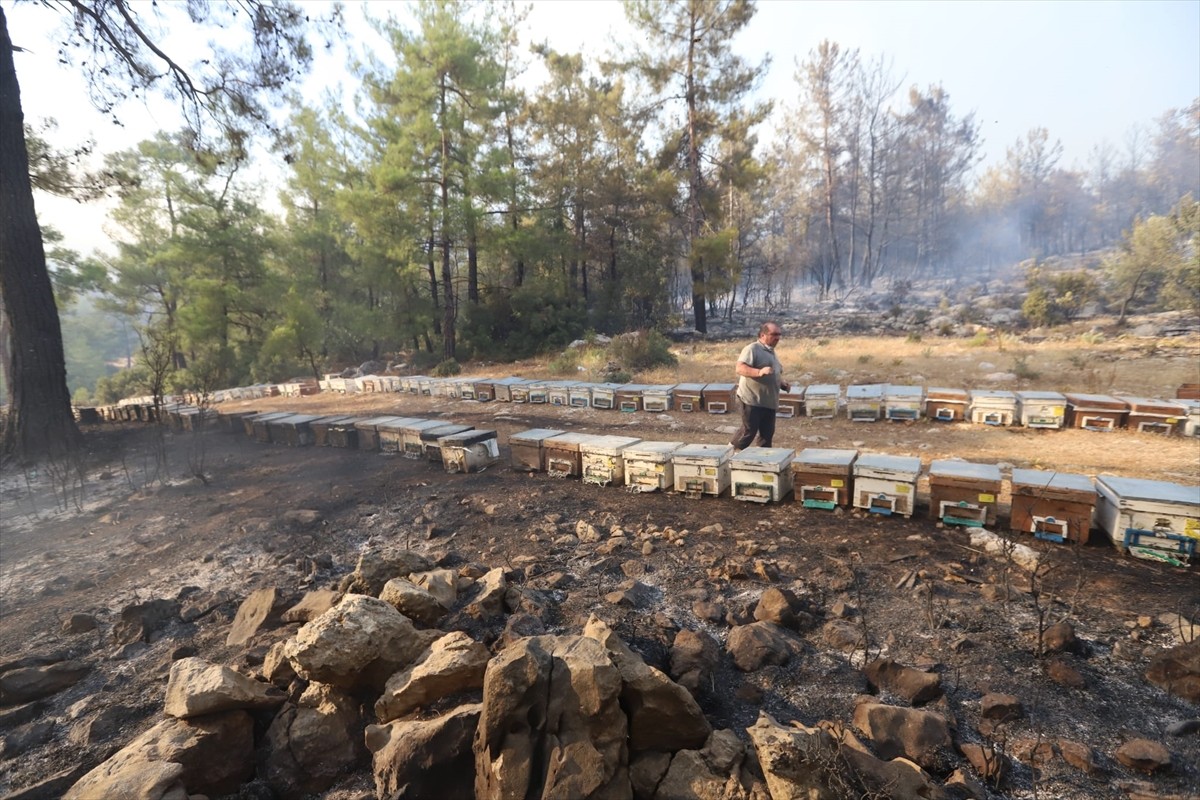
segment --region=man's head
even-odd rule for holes
[[[762,343],[768,346],[776,346],[782,335],[782,331],[779,325],[774,322],[766,322],[761,325],[758,334],[758,340]]]

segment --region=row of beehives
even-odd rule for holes
[[[910,517],[916,510],[917,483],[923,473],[921,459],[838,449],[749,448],[735,453],[730,445],[694,444],[533,428],[508,437],[510,463],[513,469],[581,479],[584,483],[626,487],[631,491],[675,491],[694,498],[727,495],[738,500],[766,503],[795,498],[805,509],[859,508],[878,515]],[[1052,541],[1086,542],[1094,523],[1117,546],[1136,555],[1182,564],[1193,558],[1200,535],[1200,487],[1141,479],[1101,476],[1094,481],[1085,475],[1015,468],[1007,479],[1012,499],[1008,519],[1009,529]],[[496,432],[440,420],[402,417],[315,416],[285,412],[238,412],[209,417],[260,441],[293,445],[334,446],[395,453],[442,462],[448,472],[475,472],[500,459]],[[926,471],[930,489],[929,516],[946,524],[970,527],[999,525],[999,500],[1005,479],[997,465],[935,459]],[[171,422],[186,430],[206,418],[196,408],[172,410]]]
[[[974,390],[891,384],[849,385],[843,393],[839,384],[813,384],[781,394],[778,417],[833,418],[843,412],[851,421],[909,421],[924,417],[940,421],[969,421],[984,425],[1107,430],[1126,428],[1141,431],[1200,436],[1200,400],[1163,400],[1143,397],[1042,391]],[[366,376],[358,378],[329,378],[321,382],[322,390],[344,392],[399,392],[454,399],[555,405],[625,411],[729,413],[734,410],[735,383],[657,385],[597,383],[510,378],[492,379]]]

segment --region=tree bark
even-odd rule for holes
[[[2,452],[25,461],[65,455],[79,448],[81,437],[74,421],[68,389],[61,329],[34,203],[23,124],[23,115],[10,35],[4,11],[0,7],[0,290],[12,333],[9,370],[12,400],[6,415]]]

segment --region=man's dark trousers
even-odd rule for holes
[[[742,450],[749,446],[757,434],[756,446],[771,447],[776,423],[776,409],[748,405],[738,400],[738,405],[741,411],[741,427],[731,442],[735,450]]]

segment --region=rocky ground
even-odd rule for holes
[[[1200,795],[1200,643],[1200,585],[1193,572],[1126,558],[1101,541],[1073,548],[1022,539],[1032,552],[1001,547],[917,515],[910,520],[808,510],[791,501],[769,506],[668,494],[641,495],[495,466],[475,475],[447,475],[436,464],[356,451],[264,445],[223,431],[175,435],[133,425],[88,431],[93,453],[81,471],[5,472],[0,567],[0,793],[20,798],[91,797],[438,797],[858,797],[1182,798]],[[723,437],[711,418],[684,420],[643,415],[557,416],[571,412],[427,401],[403,411],[511,431],[568,422],[576,429],[703,442]],[[881,425],[868,435],[919,448],[917,430]],[[303,411],[367,402],[303,398]],[[796,427],[795,439],[827,434]]]

